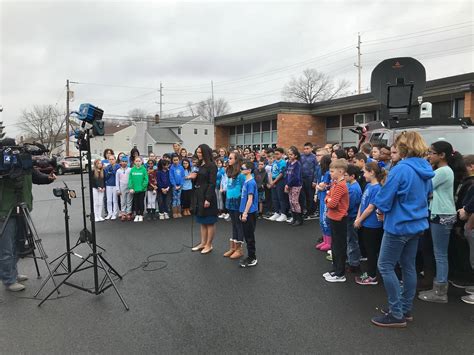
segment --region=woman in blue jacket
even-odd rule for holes
[[[420,134],[414,131],[408,131],[403,133],[396,138],[395,144],[402,159],[389,173],[386,183],[380,190],[374,202],[379,218],[384,220],[384,233],[378,261],[378,268],[383,279],[388,298],[389,307],[383,315],[372,318],[372,322],[376,325],[384,327],[406,327],[406,321],[412,319],[411,311],[416,289],[417,280],[415,262],[419,236],[429,227],[428,218],[428,198],[432,190],[431,178],[435,175],[430,165],[424,158],[429,149]],[[395,267],[398,262],[401,266],[403,281],[403,292],[400,288],[400,283],[395,272]]]

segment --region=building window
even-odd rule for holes
[[[277,132],[277,120],[266,120],[268,121],[257,122],[250,124],[241,124],[230,128],[229,132],[230,134],[229,141],[231,145],[244,146],[261,147],[265,144],[268,146],[272,146],[276,144],[278,135]]]
[[[454,116],[457,118],[463,118],[464,116],[464,98],[460,99],[455,99],[454,104]]]
[[[148,144],[147,147],[147,153],[148,155],[153,152],[153,148],[152,144]]]
[[[178,127],[177,131],[178,135],[181,135],[181,127]]]
[[[208,135],[208,129],[204,129],[204,135]]]
[[[194,134],[197,135],[198,133],[198,129],[195,128],[194,130]]]

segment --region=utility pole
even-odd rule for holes
[[[215,110],[214,93],[213,82],[211,79],[211,92],[212,106],[212,110],[211,112],[212,116],[211,123],[214,123],[215,115]]]
[[[160,82],[160,98],[159,102],[160,108],[160,119],[162,119],[162,106],[163,88],[162,82]]]
[[[66,156],[69,156],[70,152],[69,146],[70,122],[69,123],[70,117],[70,110],[69,105],[70,99],[69,78],[66,83],[66,91],[67,89],[66,98],[66,111],[67,109],[66,118]]]
[[[353,64],[357,67],[358,71],[358,94],[361,94],[361,68],[362,70],[361,61],[361,37],[359,32],[358,35],[358,44],[356,48],[357,48],[358,52],[358,60],[357,64]]]

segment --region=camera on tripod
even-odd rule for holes
[[[27,143],[20,145],[15,145],[14,139],[5,139],[0,142],[0,177],[13,177],[13,178],[21,176],[24,172],[32,169],[35,164],[32,158],[33,155],[41,155],[49,151],[44,145],[37,143],[31,144]],[[53,164],[55,164],[54,160]]]

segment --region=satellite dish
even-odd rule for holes
[[[412,104],[417,103],[418,97],[423,94],[426,84],[426,73],[425,69],[421,63],[415,59],[410,57],[398,57],[384,60],[376,66],[372,72],[371,79],[371,91],[373,96],[383,105],[389,109],[390,114],[408,114]]]

